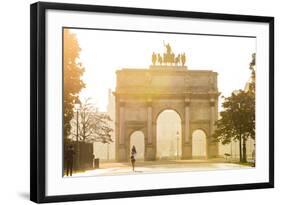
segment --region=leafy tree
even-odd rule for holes
[[[79,97],[78,95],[81,90],[85,85],[81,78],[84,72],[84,69],[81,63],[79,63],[79,54],[81,49],[79,47],[78,41],[75,34],[71,33],[69,29],[64,29],[63,36],[63,64],[64,74],[63,72],[64,80],[64,139],[66,140],[70,133],[71,127],[70,122],[73,117],[73,110],[75,101],[77,101]]]
[[[255,139],[255,93],[256,75],[256,55],[254,52],[252,55],[252,60],[250,64],[249,68],[251,72],[251,79],[249,83],[249,89],[245,91],[251,96],[253,102],[252,103],[252,108],[251,106],[252,113],[252,117],[253,121],[251,129],[251,138],[254,139]]]
[[[249,84],[249,88],[245,90],[241,90],[232,93],[230,97],[225,98],[222,106],[225,109],[219,113],[221,117],[215,124],[217,128],[214,133],[213,136],[216,140],[222,142],[222,144],[227,144],[234,140],[239,140],[240,162],[246,162],[246,142],[249,137],[255,140],[255,53],[252,56],[252,61],[250,64],[251,76],[251,80]]]
[[[79,115],[78,116],[78,136],[80,141],[93,143],[98,142],[105,143],[109,143],[113,142],[112,138],[111,137],[111,132],[114,130],[109,126],[109,122],[112,121],[109,115],[102,113],[98,112],[96,108],[90,103],[90,99],[86,99],[84,103],[81,103],[80,110],[78,111]],[[77,135],[77,117],[72,120],[73,133],[72,134],[72,139],[76,139]]]
[[[256,69],[255,71],[256,67],[256,55],[254,52],[252,55],[252,61],[250,63],[249,68],[251,72],[251,82],[249,84],[249,91],[254,93],[255,95],[255,89],[256,75],[255,73]]]
[[[224,110],[220,113],[221,117],[215,124],[217,128],[214,133],[213,137],[217,140],[222,142],[222,144],[227,144],[234,140],[239,140],[240,161],[245,163],[246,159],[246,145],[245,147],[246,142],[249,137],[253,136],[253,127],[255,127],[255,111],[254,113],[255,108],[254,99],[252,95],[248,95],[250,94],[240,89],[238,93],[233,92],[231,96],[224,99],[223,106]],[[243,152],[242,149],[242,143],[243,145]]]

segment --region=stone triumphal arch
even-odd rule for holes
[[[217,86],[217,73],[210,70],[194,70],[188,69],[185,65],[185,55],[179,55],[178,63],[175,58],[166,58],[172,55],[171,49],[166,51],[163,55],[166,61],[160,59],[161,56],[153,53],[152,58],[152,65],[146,69],[121,69],[116,72],[117,77],[115,94],[116,114],[116,125],[115,129],[116,135],[116,157],[117,161],[128,161],[130,157],[130,137],[133,132],[140,131],[144,133],[144,146],[145,144],[144,157],[145,160],[156,160],[156,137],[157,133],[156,125],[157,117],[163,110],[170,109],[176,111],[179,115],[181,119],[182,155],[182,159],[188,159],[192,158],[192,132],[199,129],[204,131],[207,137],[206,144],[206,152],[207,158],[218,157],[218,144],[212,140],[211,135],[214,130],[214,123],[218,117],[218,98],[219,94]]]

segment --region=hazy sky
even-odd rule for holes
[[[151,55],[153,51],[157,53],[163,53],[165,49],[162,42],[170,43],[172,50],[175,54],[185,52],[187,57],[187,63],[188,69],[201,70],[212,70],[218,73],[218,87],[221,95],[228,96],[234,90],[243,89],[250,75],[249,66],[251,59],[251,54],[256,51],[256,39],[254,38],[190,35],[129,32],[115,31],[105,31],[76,29],[72,29],[72,33],[76,33],[81,50],[80,55],[80,59],[85,69],[83,79],[86,84],[86,88],[81,91],[80,96],[82,100],[90,96],[100,111],[106,111],[108,90],[109,88],[115,90],[116,75],[114,71],[124,68],[148,68],[151,64]]]

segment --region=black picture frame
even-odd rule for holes
[[[75,4],[55,3],[39,2],[31,5],[30,10],[30,199],[35,202],[39,203],[84,200],[91,200],[117,198],[149,196],[161,195],[182,194],[204,192],[211,192],[252,189],[269,188],[274,188],[274,17],[256,16],[196,12],[137,8],[118,7],[89,5]],[[46,192],[45,188],[46,182],[45,178],[46,174],[46,167],[45,163],[46,153],[46,129],[45,125],[46,107],[46,95],[45,91],[46,85],[46,80],[45,76],[46,72],[45,46],[46,32],[45,28],[46,24],[46,11],[49,9],[71,11],[83,11],[90,12],[111,13],[166,17],[225,20],[234,21],[259,22],[267,23],[269,26],[269,115],[269,181],[261,183],[237,184],[214,186],[209,186],[186,188],[178,188],[150,190],[98,193],[51,196],[46,196]]]

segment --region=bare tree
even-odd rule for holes
[[[112,138],[111,137],[111,132],[114,130],[110,127],[109,122],[113,120],[108,115],[104,113],[98,112],[97,108],[91,103],[90,102],[90,97],[83,102],[81,103],[80,108],[76,113],[76,117],[73,118],[72,123],[72,134],[71,136],[74,140],[77,136],[77,122],[78,124],[78,135],[79,141],[93,143],[98,142],[105,143],[109,143],[113,142]],[[77,112],[78,114],[78,123],[77,120]]]

